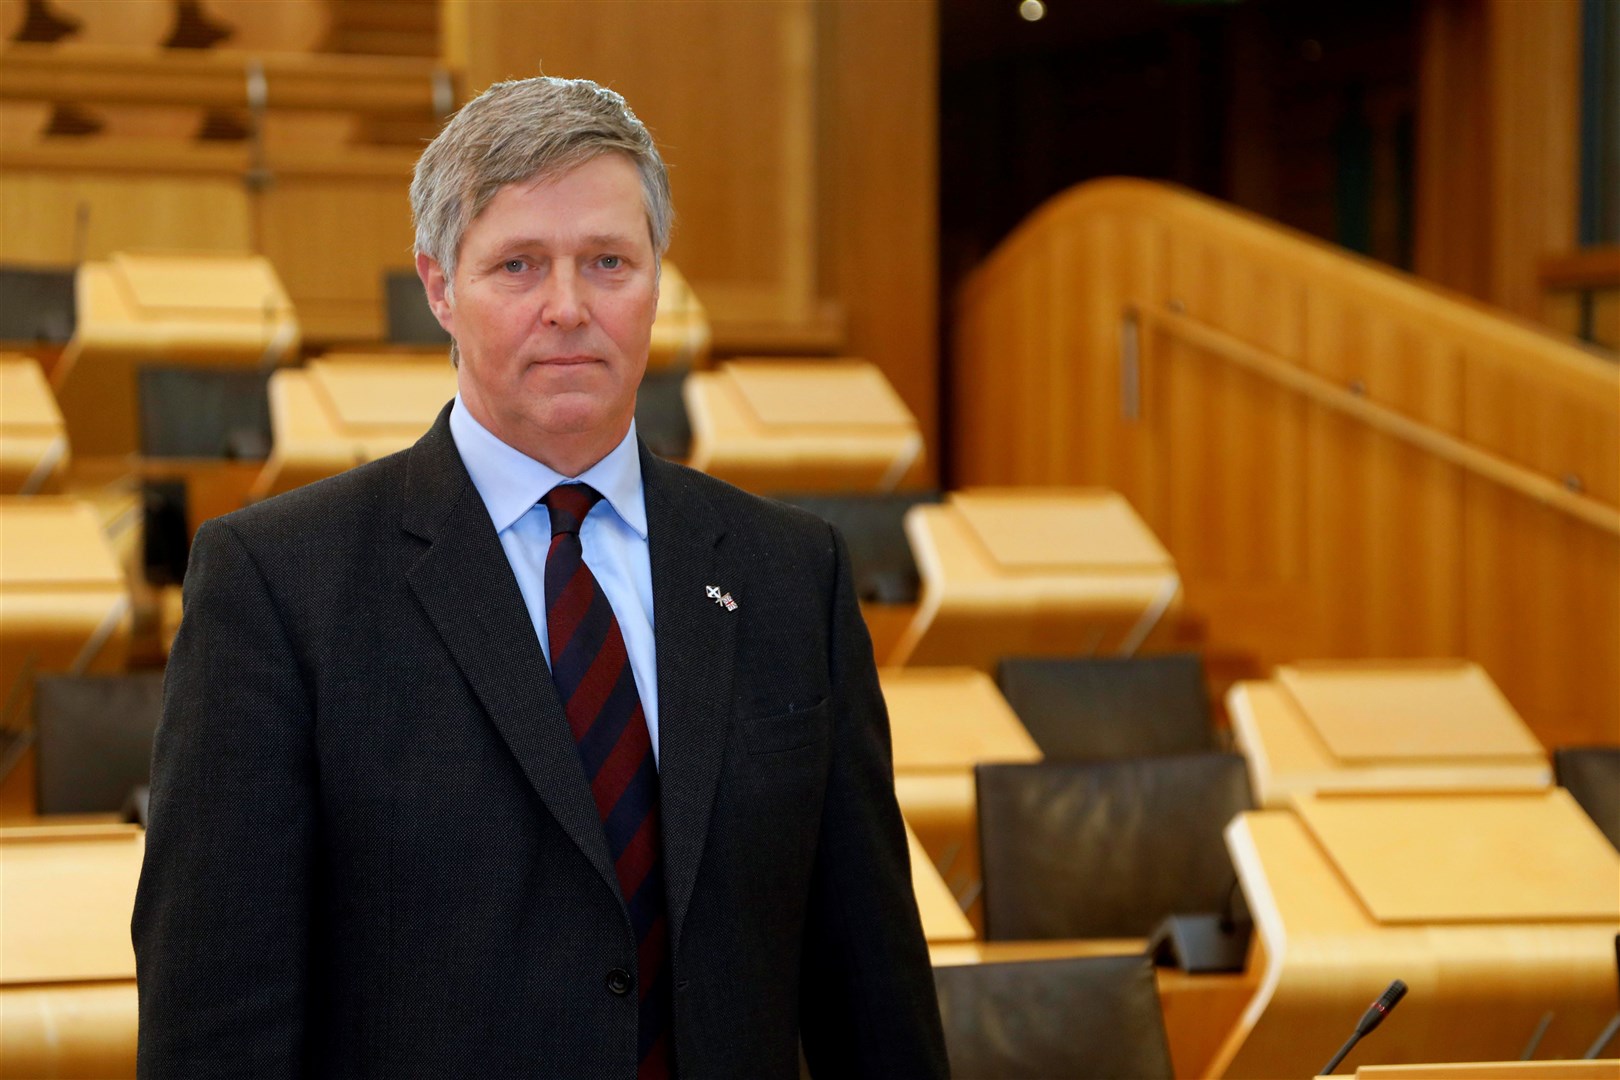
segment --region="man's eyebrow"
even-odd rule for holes
[[[633,241],[629,235],[618,233],[600,233],[580,237],[577,242],[586,247],[622,247],[631,245]],[[501,243],[500,250],[516,248],[551,249],[555,239],[542,237],[515,237]]]

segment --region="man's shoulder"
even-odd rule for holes
[[[727,482],[682,465],[658,459],[656,482],[664,484],[669,495],[677,501],[699,501],[707,506],[716,519],[728,532],[737,531],[765,538],[775,538],[831,548],[832,529],[827,521],[804,509],[741,489]]]
[[[386,522],[397,527],[402,494],[406,487],[409,450],[405,450],[238,509],[215,519],[217,526],[226,526],[244,538],[265,537],[271,539],[319,533],[329,535],[346,531],[364,532]]]

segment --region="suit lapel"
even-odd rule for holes
[[[407,573],[407,580],[476,695],[547,808],[616,895],[618,888],[604,833],[563,710],[518,587],[483,502],[465,471],[448,428],[448,406],[430,431],[410,450],[403,528],[431,545]]]
[[[683,471],[641,448],[652,572],[658,680],[661,806],[672,946],[678,948],[704,847],[729,730],[737,616],[706,594],[711,585],[728,592],[736,584],[725,580],[720,548],[725,529],[711,505]]]

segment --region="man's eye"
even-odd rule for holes
[[[603,268],[609,270],[614,270],[619,268],[622,264],[622,257],[610,255],[604,256],[599,260],[599,265]]]
[[[524,259],[513,258],[506,261],[503,265],[503,269],[511,273],[519,273],[528,267]]]

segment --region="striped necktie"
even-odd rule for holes
[[[545,592],[552,673],[604,828],[618,881],[638,943],[639,1000],[638,1031],[639,1077],[667,1077],[673,1074],[670,1040],[672,1011],[657,775],[649,734],[621,630],[604,591],[584,561],[579,533],[583,520],[602,495],[582,483],[555,486],[541,501],[549,511],[552,533],[545,569]],[[625,995],[634,987],[617,968],[608,977],[608,991]]]

